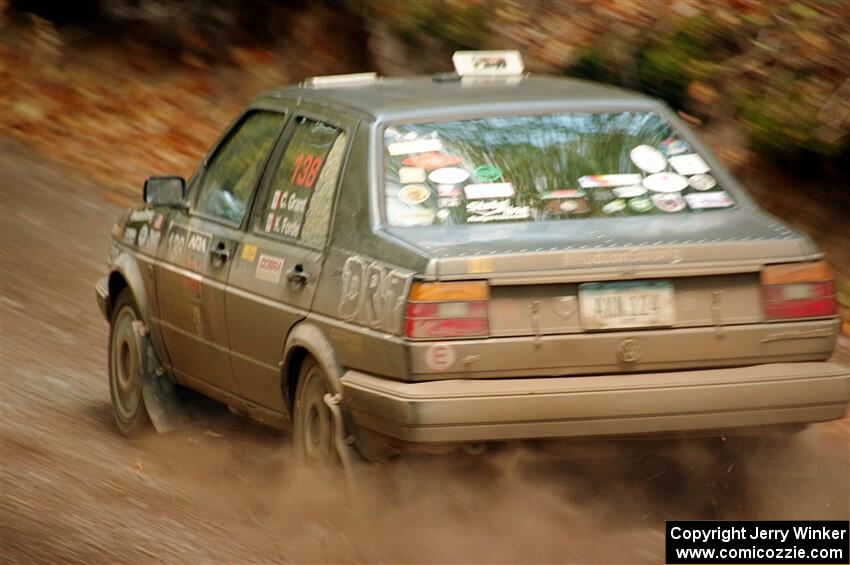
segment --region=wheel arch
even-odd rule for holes
[[[302,321],[295,326],[288,335],[284,350],[284,354],[281,386],[285,405],[291,417],[293,411],[296,388],[302,365],[308,356],[313,357],[322,369],[328,380],[329,389],[334,393],[342,393],[341,381],[343,370],[336,358],[332,344],[322,330],[310,321]]]
[[[112,308],[119,293],[128,287],[138,308],[141,317],[146,326],[151,327],[151,316],[150,305],[145,287],[145,283],[138,263],[126,254],[122,254],[115,260],[108,278],[109,302],[110,318],[112,313]]]

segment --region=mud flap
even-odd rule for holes
[[[334,428],[334,444],[344,472],[349,479],[356,463],[362,461],[362,459],[354,447],[355,439],[353,435],[346,433],[345,418],[340,405],[343,397],[339,394],[326,393],[323,398],[324,402],[329,409],[332,415]]]
[[[187,411],[175,385],[165,374],[157,358],[150,340],[147,329],[142,321],[134,321],[133,326],[141,359],[140,374],[142,382],[142,395],[147,413],[157,433],[166,433],[187,425],[192,420]]]

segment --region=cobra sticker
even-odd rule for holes
[[[352,256],[347,259],[343,267],[341,278],[342,286],[342,294],[338,309],[339,317],[345,320],[352,321],[391,333],[400,333],[406,295],[413,273],[394,269],[380,262],[370,260],[361,256]]]
[[[260,254],[255,273],[255,278],[272,283],[279,283],[285,262],[284,259],[268,255]]]

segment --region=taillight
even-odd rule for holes
[[[461,282],[416,282],[412,284],[406,309],[405,328],[405,336],[415,339],[435,339],[477,337],[487,336],[489,332],[488,310],[489,288],[485,281],[465,281]]]
[[[765,317],[769,320],[829,316],[835,315],[837,311],[834,280],[830,269],[824,261],[800,263],[770,266],[765,267],[760,275],[763,289],[763,301]]]

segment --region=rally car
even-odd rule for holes
[[[315,78],[259,96],[233,122],[187,182],[178,177],[151,177],[145,184],[144,205],[126,212],[113,229],[107,275],[96,283],[98,302],[110,325],[109,380],[116,424],[125,434],[137,431],[151,418],[157,428],[166,427],[177,389],[189,387],[270,425],[292,430],[299,454],[318,463],[424,446],[439,449],[504,440],[692,433],[711,434],[786,429],[845,416],[850,395],[848,368],[828,361],[839,329],[833,277],[823,255],[809,238],[761,210],[738,182],[667,106],[643,95],[591,82],[527,74],[516,52],[468,52],[455,54],[456,73],[391,80],[371,73]]]

